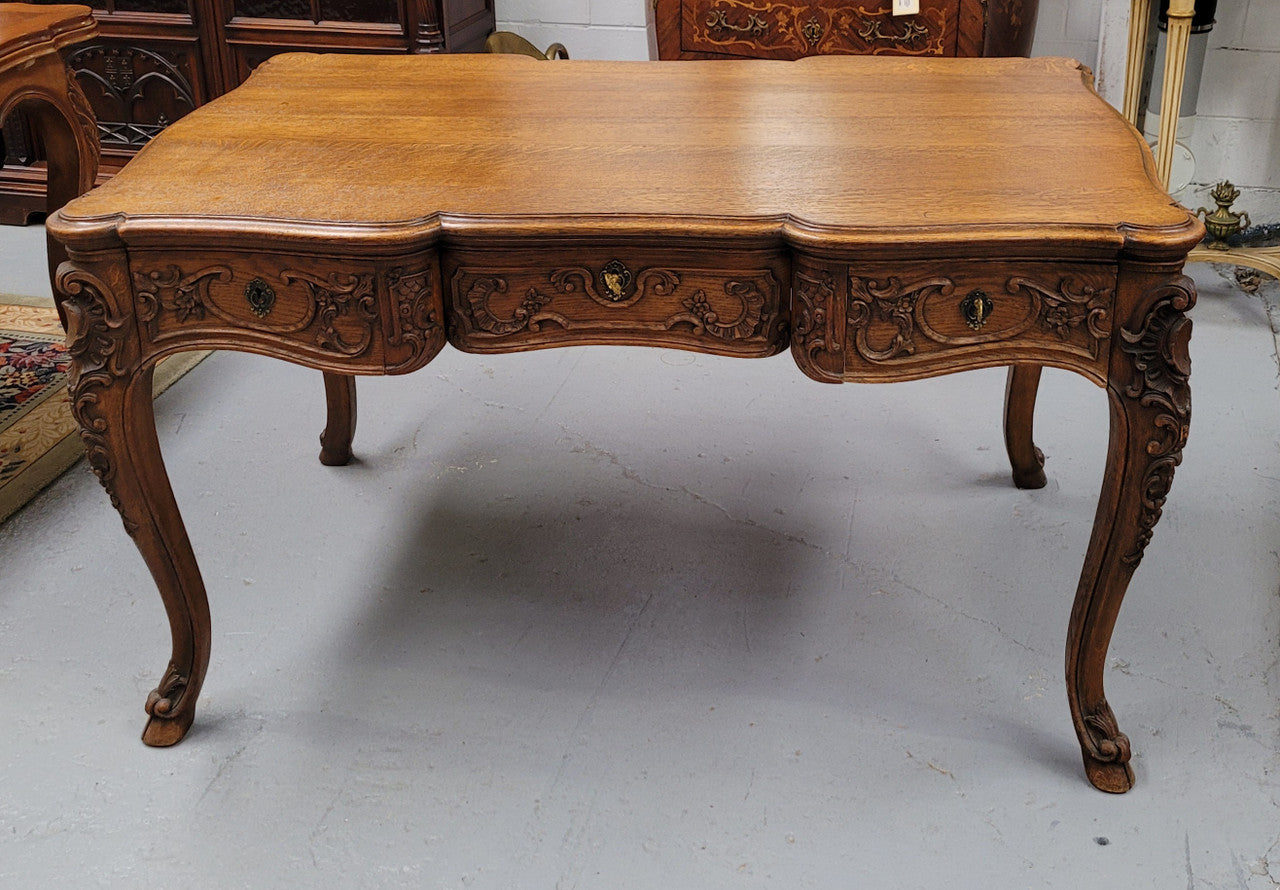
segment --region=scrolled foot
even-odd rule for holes
[[[343,466],[350,462],[352,455],[352,444],[356,421],[356,395],[354,378],[348,375],[325,372],[323,376],[326,395],[327,423],[320,437],[321,447],[319,458],[322,464],[328,466]]]
[[[1082,754],[1087,778],[1097,789],[1111,793],[1125,793],[1135,785],[1135,777],[1129,762],[1131,758],[1130,740],[1119,730],[1114,715],[1105,702],[1098,711],[1085,717],[1086,732]]]
[[[1013,482],[1018,489],[1031,490],[1043,488],[1047,483],[1047,477],[1043,469],[1045,460],[1042,450],[1038,447],[1034,447],[1033,451],[1035,459],[1035,463],[1013,466]]]
[[[188,680],[171,664],[164,678],[158,687],[149,694],[146,704],[146,710],[150,718],[142,735],[143,743],[153,747],[167,747],[177,744],[185,737],[194,720],[194,702],[187,700]]]

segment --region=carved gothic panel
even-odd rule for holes
[[[94,110],[103,147],[139,148],[169,124],[188,113],[204,100],[198,89],[198,63],[194,44],[163,49],[142,47],[120,42],[104,41],[78,48],[69,55],[68,63]]]

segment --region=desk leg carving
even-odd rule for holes
[[[1129,740],[1120,730],[1105,696],[1103,682],[1109,641],[1126,589],[1158,522],[1187,438],[1190,419],[1189,356],[1188,351],[1191,323],[1184,314],[1196,301],[1192,281],[1180,275],[1165,279],[1145,294],[1145,312],[1135,326],[1120,330],[1113,349],[1108,391],[1111,408],[1111,428],[1106,470],[1095,523],[1071,617],[1066,662],[1068,697],[1089,780],[1100,790],[1124,792],[1133,786]]]
[[[69,350],[71,354],[70,398],[89,462],[121,516],[127,533],[134,539],[161,593],[172,630],[172,654],[164,677],[145,703],[149,718],[142,740],[150,746],[169,746],[181,740],[193,722],[195,705],[209,660],[210,618],[204,586],[165,471],[156,433],[152,392],[153,362],[140,356],[133,314],[122,311],[111,286],[91,272],[69,263],[60,268],[56,286],[67,321]]]
[[[320,437],[322,447],[319,458],[321,463],[328,466],[339,466],[348,464],[352,455],[351,447],[356,423],[356,389],[354,376],[324,371],[323,376],[326,396],[327,418],[326,425]]]
[[[1034,410],[1042,368],[1038,365],[1010,365],[1007,380],[1004,407],[1004,431],[1006,447],[1011,466],[1014,483],[1019,489],[1038,489],[1044,487],[1046,483],[1043,452],[1034,444],[1033,435]]]

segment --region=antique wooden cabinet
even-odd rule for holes
[[[892,0],[654,0],[658,54],[661,59],[727,58],[736,57],[791,59],[820,54],[869,54],[959,56],[1000,56],[1027,55],[1033,34],[1039,0],[919,0],[918,14],[894,16]]]
[[[294,50],[399,53],[479,51],[494,25],[493,0],[83,0],[94,8],[101,36],[69,51],[66,58],[97,115],[103,151],[103,173],[110,176],[165,126],[200,105],[240,84],[259,62],[277,53]],[[12,115],[3,130],[4,169],[0,173],[0,223],[21,223],[44,208],[44,173],[40,149],[21,115]]]

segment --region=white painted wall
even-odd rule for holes
[[[1245,192],[1236,207],[1250,212],[1256,222],[1280,222],[1280,0],[1219,0],[1216,26],[1211,34],[1199,104],[1199,119],[1190,146],[1197,160],[1195,183],[1180,197],[1190,206],[1208,203],[1207,188],[1218,179],[1230,179]],[[564,43],[574,58],[615,59],[647,59],[653,56],[648,19],[652,0],[497,0],[498,27],[518,32],[541,47],[557,41]],[[1041,0],[1033,55],[1063,55],[1079,59],[1098,71],[1100,92],[1117,104],[1122,87],[1124,27],[1129,0]],[[1103,49],[1102,66],[1099,57],[1100,35]]]

